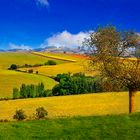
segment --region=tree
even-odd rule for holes
[[[119,88],[120,87],[126,87],[129,91],[129,113],[132,113],[134,110],[134,96],[137,91],[138,91],[140,84],[140,59],[138,58],[131,58],[132,52],[136,49],[139,44],[139,37],[133,32],[128,31],[126,32],[121,32],[117,31],[115,27],[111,26],[105,26],[107,27],[97,29],[97,32],[91,33],[89,38],[85,40],[84,44],[89,47],[90,51],[90,57],[91,61],[90,66],[94,66],[95,70],[98,70],[103,82],[105,83],[106,82]]]
[[[12,64],[9,69],[10,70],[15,70],[19,67],[15,64]]]
[[[18,99],[20,97],[19,92],[20,91],[16,88],[14,88],[13,91],[13,99]]]

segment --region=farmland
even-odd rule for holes
[[[41,74],[47,76],[56,76],[57,74],[64,73],[75,73],[82,72],[87,74],[88,75],[92,75],[96,74],[92,72],[88,72],[87,69],[88,61],[86,57],[79,57],[80,55],[63,54],[59,53],[49,53],[43,52],[45,53],[38,53],[34,52],[32,53],[40,56],[47,57],[51,58],[50,57],[54,59],[57,59],[65,61],[65,63],[62,63],[58,65],[54,66],[44,66],[32,68],[35,70],[33,71],[37,71]],[[24,70],[28,70],[31,68],[22,68],[19,70],[26,71]]]
[[[21,65],[30,64],[30,65],[37,64],[42,64],[50,60],[50,58],[43,57],[35,55],[30,53],[24,52],[7,52],[3,53],[0,53],[0,78],[1,76],[0,81],[0,98],[5,98],[10,97],[11,99],[12,95],[12,91],[14,87],[19,88],[23,83],[28,84],[37,84],[41,82],[42,82],[45,84],[45,88],[48,89],[52,88],[56,83],[53,79],[43,76],[39,75],[24,73],[22,73],[14,71],[7,70],[11,64]],[[51,58],[52,61],[53,59],[57,64],[61,64],[66,62],[64,61]]]
[[[115,114],[119,114],[123,113],[127,114],[128,112],[128,93],[123,92],[121,93],[117,93],[87,94],[70,96],[54,97],[41,98],[29,99],[21,99],[17,100],[1,101],[0,104],[0,119],[5,119],[12,120],[12,117],[15,112],[15,110],[19,109],[23,109],[28,116],[32,116],[35,111],[36,108],[41,106],[45,108],[48,112],[48,117],[51,118],[65,117],[80,116],[87,116],[100,115]],[[135,111],[138,112],[140,111],[140,101],[139,103],[140,97],[140,96],[139,92],[136,96],[135,101]]]
[[[69,54],[49,53],[45,53],[47,52],[41,53],[39,53],[39,54],[35,52],[31,53],[29,52],[6,52],[4,53],[0,53],[0,62],[1,60],[0,67],[0,77],[1,75],[0,82],[1,86],[0,87],[0,98],[12,97],[12,91],[14,87],[19,88],[23,83],[28,84],[39,84],[37,83],[42,82],[45,84],[45,88],[48,89],[52,88],[56,83],[53,79],[52,79],[47,76],[54,76],[61,73],[68,73],[68,72],[72,73],[85,72],[85,65],[87,60],[84,58],[82,59],[78,57]],[[11,64],[15,64],[21,66],[27,64],[32,65],[39,64],[43,64],[49,60],[52,60],[56,62],[58,64],[54,66],[46,66],[34,67],[32,68],[34,71],[38,71],[40,73],[38,74],[39,75],[20,72],[19,72],[7,70],[10,66]],[[20,68],[20,70],[25,71],[29,70],[30,68]],[[45,54],[45,58],[44,56]]]
[[[0,53],[0,69],[8,69],[11,64],[23,65],[26,64],[42,64],[48,61],[49,59],[50,61],[50,58],[42,57],[35,55],[32,54],[27,52],[3,52],[5,53]],[[51,58],[53,59],[51,60],[55,60],[58,64],[60,63],[64,63],[64,61],[59,60]]]
[[[43,82],[45,84],[45,88],[47,89],[51,89],[56,83],[53,79],[46,77],[33,74],[22,73],[14,71],[4,70],[0,70],[0,86],[1,84],[0,89],[0,98],[6,97],[10,97],[11,99],[12,95],[13,88],[19,88],[23,83],[28,84],[37,84],[41,82]]]

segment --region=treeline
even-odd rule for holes
[[[43,64],[35,64],[33,65],[29,64],[25,64],[21,66],[15,64],[11,64],[11,66],[7,69],[11,70],[15,70],[19,68],[25,68],[36,67],[48,65],[57,65],[56,61],[52,60],[49,60]]]
[[[42,83],[37,84],[39,85],[32,85],[34,84],[29,85],[21,84],[23,85],[19,88],[21,89],[15,88],[13,90],[13,99],[25,98],[29,98],[42,97],[47,97],[52,95],[48,95],[51,93],[50,90],[45,90],[44,84]]]
[[[59,82],[59,84],[53,87],[52,92],[52,93],[54,96],[67,95],[81,94],[90,93],[95,93],[100,92],[102,91],[102,87],[99,80],[96,78],[84,76],[86,75],[82,73],[78,73],[73,75],[69,74],[58,74],[54,79]]]
[[[102,87],[99,81],[97,78],[89,77],[86,76],[82,73],[78,73],[73,75],[69,74],[59,74],[53,79],[60,83],[56,85],[51,89],[53,90],[45,90],[44,84],[42,83],[37,84],[39,85],[32,85],[34,84],[29,85],[21,84],[23,85],[19,88],[21,89],[15,88],[13,90],[13,99],[24,98],[30,98],[43,97],[54,96],[71,95],[78,94],[93,93],[102,92]]]
[[[117,87],[113,85],[113,82],[111,82],[111,83],[107,81],[108,82],[103,81],[98,77],[93,77],[87,76],[86,77],[84,73],[77,73],[72,75],[69,73],[65,73],[63,74],[59,74],[55,77],[53,77],[54,80],[60,83],[56,85],[51,89],[53,90],[45,90],[44,85],[43,83],[39,83],[38,85],[32,85],[34,84],[29,85],[21,84],[23,85],[19,88],[21,89],[14,88],[13,91],[13,97],[14,99],[23,98],[29,98],[44,97],[53,96],[72,95],[79,94],[92,93],[117,91],[124,91],[128,90],[121,87],[119,87],[119,84]]]

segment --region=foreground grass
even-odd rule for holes
[[[18,122],[0,123],[0,139],[7,140],[33,140],[31,139],[45,140],[51,139],[58,140],[92,140],[113,140],[111,139],[118,140],[139,140],[140,138],[140,113],[132,115],[129,116],[127,115],[113,116],[109,116],[87,117],[80,117],[60,119],[48,120],[34,121],[22,122]]]
[[[44,107],[48,112],[49,113],[48,118],[52,118],[78,116],[89,116],[98,115],[115,114],[128,113],[128,93],[123,92],[125,93],[112,93],[92,94],[77,95],[71,96],[51,97],[44,98],[24,99],[15,100],[7,101],[0,101],[0,119],[5,119],[12,120],[12,118],[14,114],[17,109],[23,109],[28,116],[30,117],[34,112],[35,114],[35,109],[39,107]],[[140,94],[138,93],[135,98],[135,110],[136,112],[140,112]]]

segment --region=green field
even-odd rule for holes
[[[50,61],[50,58],[38,56],[27,52],[3,52],[5,53],[0,53],[0,69],[8,69],[11,64],[23,65],[26,64],[42,64],[48,61],[49,59]],[[58,64],[60,63],[64,63],[64,61],[59,60],[51,58],[51,60],[53,60],[57,62]]]
[[[140,124],[139,117],[140,119],[140,114],[138,113],[139,114],[134,114],[129,116],[127,115],[113,116],[109,116],[87,117],[82,117],[66,118],[46,120],[35,121],[21,122],[16,122],[0,123],[0,139],[5,140],[36,140],[34,139],[41,140],[114,140],[139,140],[140,138]]]

